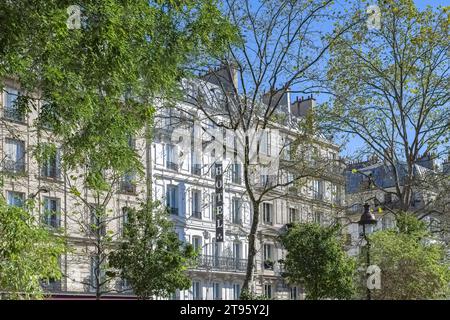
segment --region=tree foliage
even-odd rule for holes
[[[288,252],[285,261],[286,278],[291,283],[304,285],[307,299],[324,299],[328,298],[347,299],[352,297],[354,290],[355,261],[346,254],[339,236],[339,226],[324,226],[314,223],[303,223],[299,224],[294,224],[281,239],[284,246]]]
[[[130,209],[125,227],[124,240],[119,249],[111,254],[110,259],[111,266],[119,269],[120,276],[129,282],[135,294],[142,299],[148,299],[154,296],[167,297],[178,289],[189,289],[191,281],[185,271],[196,255],[191,244],[183,245],[173,229],[173,224],[168,219],[167,212],[157,203],[149,203],[138,209]]]
[[[197,55],[221,51],[232,35],[232,28],[221,15],[215,0],[190,1],[130,1],[104,0],[98,1],[79,1],[81,28],[68,28],[74,16],[67,11],[72,1],[3,1],[0,5],[1,18],[0,53],[0,76],[11,76],[19,81],[26,110],[33,109],[39,113],[37,124],[44,128],[51,128],[51,132],[60,138],[65,145],[64,160],[69,167],[96,162],[96,167],[111,168],[124,171],[141,165],[127,145],[127,138],[134,134],[150,120],[156,98],[170,97],[177,82],[184,74],[184,64]],[[43,104],[39,107],[35,101],[39,101]]]
[[[333,44],[328,66],[327,83],[327,90],[332,96],[331,104],[322,109],[323,124],[337,134],[359,138],[366,146],[356,152],[356,156],[376,155],[379,159],[383,159],[391,172],[394,188],[388,191],[376,186],[383,191],[394,194],[400,210],[413,212],[413,190],[424,186],[423,179],[417,172],[416,165],[421,164],[421,156],[430,154],[435,161],[449,150],[450,129],[449,86],[449,14],[448,7],[428,7],[420,11],[412,0],[381,0],[376,2],[380,9],[381,23],[379,29],[358,25],[348,33]],[[366,3],[356,2],[347,19],[357,20],[366,15]],[[426,203],[423,209],[428,211],[437,209],[432,201]],[[440,195],[444,197],[448,191]]]
[[[447,297],[450,280],[450,266],[446,257],[446,250],[442,243],[433,241],[426,229],[425,224],[410,214],[403,213],[397,218],[397,229],[376,232],[370,236],[371,250],[370,249],[371,263],[381,267],[381,290],[372,290],[372,298],[377,299],[405,300],[410,299],[441,299]]]
[[[40,281],[52,279],[56,280],[61,278],[61,272],[59,262],[60,255],[64,253],[66,248],[63,239],[53,234],[47,229],[38,223],[31,213],[21,208],[6,205],[4,198],[0,198],[0,291],[2,291],[1,297],[4,299],[36,299],[44,297]]]

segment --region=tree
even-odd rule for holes
[[[59,258],[66,250],[64,239],[52,233],[37,221],[31,213],[25,208],[15,207],[7,205],[3,197],[0,200],[0,287],[2,299],[37,299],[42,298],[44,294],[41,286],[41,281],[50,279],[57,280],[61,278],[60,262]]]
[[[112,253],[110,259],[111,266],[117,268],[122,279],[126,279],[137,296],[142,299],[150,299],[154,297],[168,297],[178,289],[188,289],[191,282],[185,271],[196,255],[191,244],[183,245],[173,230],[173,225],[168,218],[167,211],[157,203],[148,203],[137,209],[129,209],[128,214],[128,220],[125,226],[125,236],[118,250]]]
[[[376,1],[380,9],[381,23],[380,28],[357,27],[333,43],[329,65],[325,91],[332,95],[331,103],[322,110],[323,126],[344,137],[349,136],[359,138],[365,145],[355,156],[374,155],[383,160],[395,185],[388,189],[377,184],[375,177],[367,177],[373,188],[391,197],[396,203],[396,210],[415,213],[422,217],[432,213],[448,214],[448,205],[436,206],[433,196],[426,199],[424,205],[414,207],[414,193],[421,189],[425,192],[436,193],[430,184],[436,185],[439,181],[448,180],[448,176],[437,174],[424,174],[416,167],[423,164],[424,156],[429,156],[431,160],[442,159],[442,155],[448,152],[450,135],[449,80],[449,33],[448,7],[427,8],[421,11],[417,8],[412,0]],[[366,11],[365,4],[358,2],[348,19],[359,19]],[[438,191],[437,196],[445,198],[449,189]]]
[[[38,158],[44,144],[52,142],[61,147],[62,171],[67,180],[71,194],[79,204],[77,212],[68,213],[68,218],[78,223],[90,246],[87,250],[95,261],[94,284],[97,299],[110,290],[104,287],[109,281],[104,275],[107,269],[107,257],[113,243],[114,234],[105,231],[106,225],[113,220],[108,204],[125,176],[136,175],[144,176],[144,168],[139,154],[129,143],[131,138],[151,129],[154,107],[161,98],[170,99],[176,97],[176,85],[186,71],[185,64],[199,55],[218,54],[233,35],[233,29],[218,9],[217,0],[147,1],[80,1],[75,5],[69,1],[51,1],[4,1],[0,3],[0,48],[0,79],[9,78],[20,87],[20,96],[16,104],[17,112],[23,115],[34,112],[39,115],[33,122],[33,131],[38,137],[38,144],[34,153]],[[14,130],[14,126],[2,120],[7,129]],[[150,191],[151,177],[147,177],[149,187]]]
[[[271,0],[253,1],[232,1],[224,1],[224,11],[234,25],[239,26],[237,42],[230,44],[228,52],[206,62],[208,69],[205,74],[205,64],[195,69],[201,73],[203,81],[185,82],[186,101],[198,110],[197,114],[200,121],[208,121],[221,130],[231,131],[235,138],[238,150],[237,155],[242,163],[243,168],[242,172],[247,196],[251,205],[251,226],[248,238],[248,259],[246,275],[241,292],[243,298],[250,295],[252,278],[255,266],[256,246],[256,235],[260,221],[260,207],[264,200],[270,199],[270,194],[296,182],[300,184],[308,177],[318,177],[326,165],[312,167],[305,149],[312,149],[310,141],[314,141],[312,133],[300,128],[297,141],[302,141],[300,137],[306,137],[302,146],[306,147],[289,161],[284,163],[284,168],[274,165],[290,146],[290,142],[276,141],[280,148],[274,151],[275,156],[267,157],[260,146],[263,139],[264,131],[274,126],[295,126],[289,117],[290,104],[286,98],[288,93],[310,92],[309,81],[315,76],[319,63],[333,42],[349,28],[344,27],[329,33],[318,26],[327,21],[332,21],[338,16],[332,9],[332,1],[275,1]],[[218,132],[211,139],[219,142],[222,133]],[[289,170],[293,174],[294,179],[285,179]],[[227,152],[233,148],[231,144],[227,144]],[[259,179],[264,173],[267,178]]]
[[[372,298],[377,299],[405,300],[410,299],[443,299],[448,297],[450,279],[449,264],[447,259],[445,246],[431,237],[427,230],[424,222],[418,220],[412,214],[401,213],[397,219],[397,229],[376,232],[370,236],[371,250],[370,249],[371,262],[381,268],[381,290],[372,290]]]
[[[348,257],[343,247],[343,244],[340,238],[340,228],[338,225],[330,226],[323,226],[313,223],[302,223],[300,224],[294,224],[281,238],[283,244],[288,252],[284,261],[285,269],[285,276],[290,283],[299,284],[303,284],[308,299],[324,299],[329,298],[346,299],[351,298],[354,292],[354,280],[356,263],[353,258]]]

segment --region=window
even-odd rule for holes
[[[178,215],[178,188],[177,186],[169,185],[168,187],[167,185],[166,196],[166,204],[171,214],[176,215]]]
[[[57,149],[53,154],[49,155],[49,157],[43,161],[42,167],[41,170],[41,177],[52,178],[56,179],[60,178],[60,149]]]
[[[263,223],[266,224],[272,225],[273,223],[273,205],[269,203],[263,203]]]
[[[260,137],[260,153],[267,155],[270,155],[271,143],[271,136],[269,130],[263,130]]]
[[[60,226],[60,200],[56,198],[54,198],[44,197],[43,208],[44,206],[43,219],[43,223],[53,228],[59,228]]]
[[[57,292],[61,291],[61,280],[53,278],[54,277],[48,277],[50,278],[42,279],[40,281],[41,286],[45,291],[50,292]],[[58,256],[58,265],[61,270],[61,258],[62,257]]]
[[[201,203],[201,191],[197,190],[192,190],[192,217],[195,218],[200,219],[202,218]]]
[[[298,300],[298,288],[296,287],[291,287],[290,290],[290,299],[293,300]]]
[[[136,193],[136,189],[135,176],[134,172],[127,172],[122,178],[120,185],[120,191],[126,193],[134,194]]]
[[[218,283],[213,283],[213,299],[216,300],[221,300],[221,291],[220,284]]]
[[[340,205],[341,203],[341,197],[340,190],[337,185],[333,184],[331,186],[331,192],[332,202],[337,205]]]
[[[7,191],[7,201],[8,205],[18,207],[24,207],[25,198],[25,194],[21,192],[9,191]]]
[[[178,171],[178,166],[176,158],[175,146],[171,144],[167,144],[166,147],[166,167],[171,170]]]
[[[242,224],[241,213],[241,199],[237,198],[238,197],[233,197],[232,200],[232,223],[235,224],[241,225]]]
[[[260,183],[261,187],[267,188],[272,187],[275,183],[275,181],[274,176],[273,176],[266,174],[262,174],[260,177]]]
[[[241,258],[241,244],[238,242],[234,242],[233,245],[233,258],[234,258],[236,262]]]
[[[6,171],[16,173],[25,172],[25,143],[19,140],[6,138],[5,156],[4,165]]]
[[[106,234],[106,223],[105,223],[102,210],[100,209],[95,205],[91,205],[90,212],[90,231],[95,237],[99,237],[107,235]]]
[[[201,289],[200,282],[197,281],[193,281],[192,288],[193,300],[201,300]]]
[[[297,222],[298,220],[298,218],[297,209],[293,208],[289,208],[289,222],[292,223]]]
[[[194,152],[192,152],[191,155],[191,164],[192,162],[191,168],[191,172],[192,174],[200,176],[201,174],[201,166],[202,168],[201,161],[198,155]]]
[[[102,265],[101,261],[103,260],[100,256],[96,255],[91,257],[90,283],[91,285],[90,287],[91,291],[97,290],[95,289],[99,287],[102,288],[105,286],[105,271],[102,267]]]
[[[271,299],[272,297],[272,285],[270,284],[265,284],[264,287],[264,294],[266,298]]]
[[[233,298],[234,300],[238,300],[240,297],[240,284],[233,284]]]
[[[318,224],[321,224],[322,222],[322,213],[320,212],[315,212],[314,215],[314,222]]]
[[[212,192],[210,196],[211,202],[210,200],[211,206],[211,214],[212,212],[211,216],[213,221],[215,221],[216,217],[215,207],[216,205],[216,195],[213,191],[213,194]]]
[[[232,183],[239,184],[243,183],[242,182],[241,177],[241,164],[235,163],[232,166]]]
[[[3,116],[8,119],[17,121],[24,122],[24,112],[21,111],[18,104],[18,100],[19,94],[17,90],[10,88],[6,88],[5,97],[4,113]]]
[[[323,200],[323,182],[319,180],[313,180],[312,184],[313,198],[317,200]]]
[[[129,222],[129,218],[131,213],[131,209],[127,207],[123,207],[122,209],[121,224],[121,235],[124,236],[125,236],[125,232],[127,223]]]
[[[201,250],[202,246],[201,241],[202,243],[202,240],[200,236],[193,236],[192,239],[192,245],[194,250],[198,252]]]
[[[264,259],[265,269],[272,269],[273,267],[273,245],[271,244],[264,244],[263,249],[264,247],[263,257]]]
[[[291,160],[291,147],[292,141],[290,139],[286,139],[286,141],[284,147],[284,160]]]

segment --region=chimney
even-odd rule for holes
[[[434,155],[430,153],[427,153],[418,158],[417,163],[417,164],[422,166],[431,170],[434,170],[435,166],[435,160],[434,162],[435,155]]]
[[[233,63],[228,63],[220,66],[220,67],[210,70],[204,75],[199,78],[203,79],[203,80],[213,84],[218,85],[222,89],[229,93],[233,93],[235,90],[238,91],[238,73],[237,66]]]
[[[283,88],[279,89],[275,88],[264,94],[262,98],[264,104],[269,105],[269,101],[271,105],[271,107],[275,107],[276,104],[276,111],[281,112],[288,114],[288,115],[290,119],[290,111],[288,107],[290,104],[290,92],[289,88]]]
[[[316,104],[316,100],[313,98],[312,94],[305,99],[302,96],[299,100],[298,96],[296,100],[290,105],[291,113],[293,117],[305,117],[308,113],[309,111],[314,109]]]

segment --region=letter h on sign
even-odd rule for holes
[[[216,196],[215,207],[214,209],[216,214],[216,242],[223,242],[224,238],[223,223],[223,170],[222,163],[215,163],[215,192]]]

